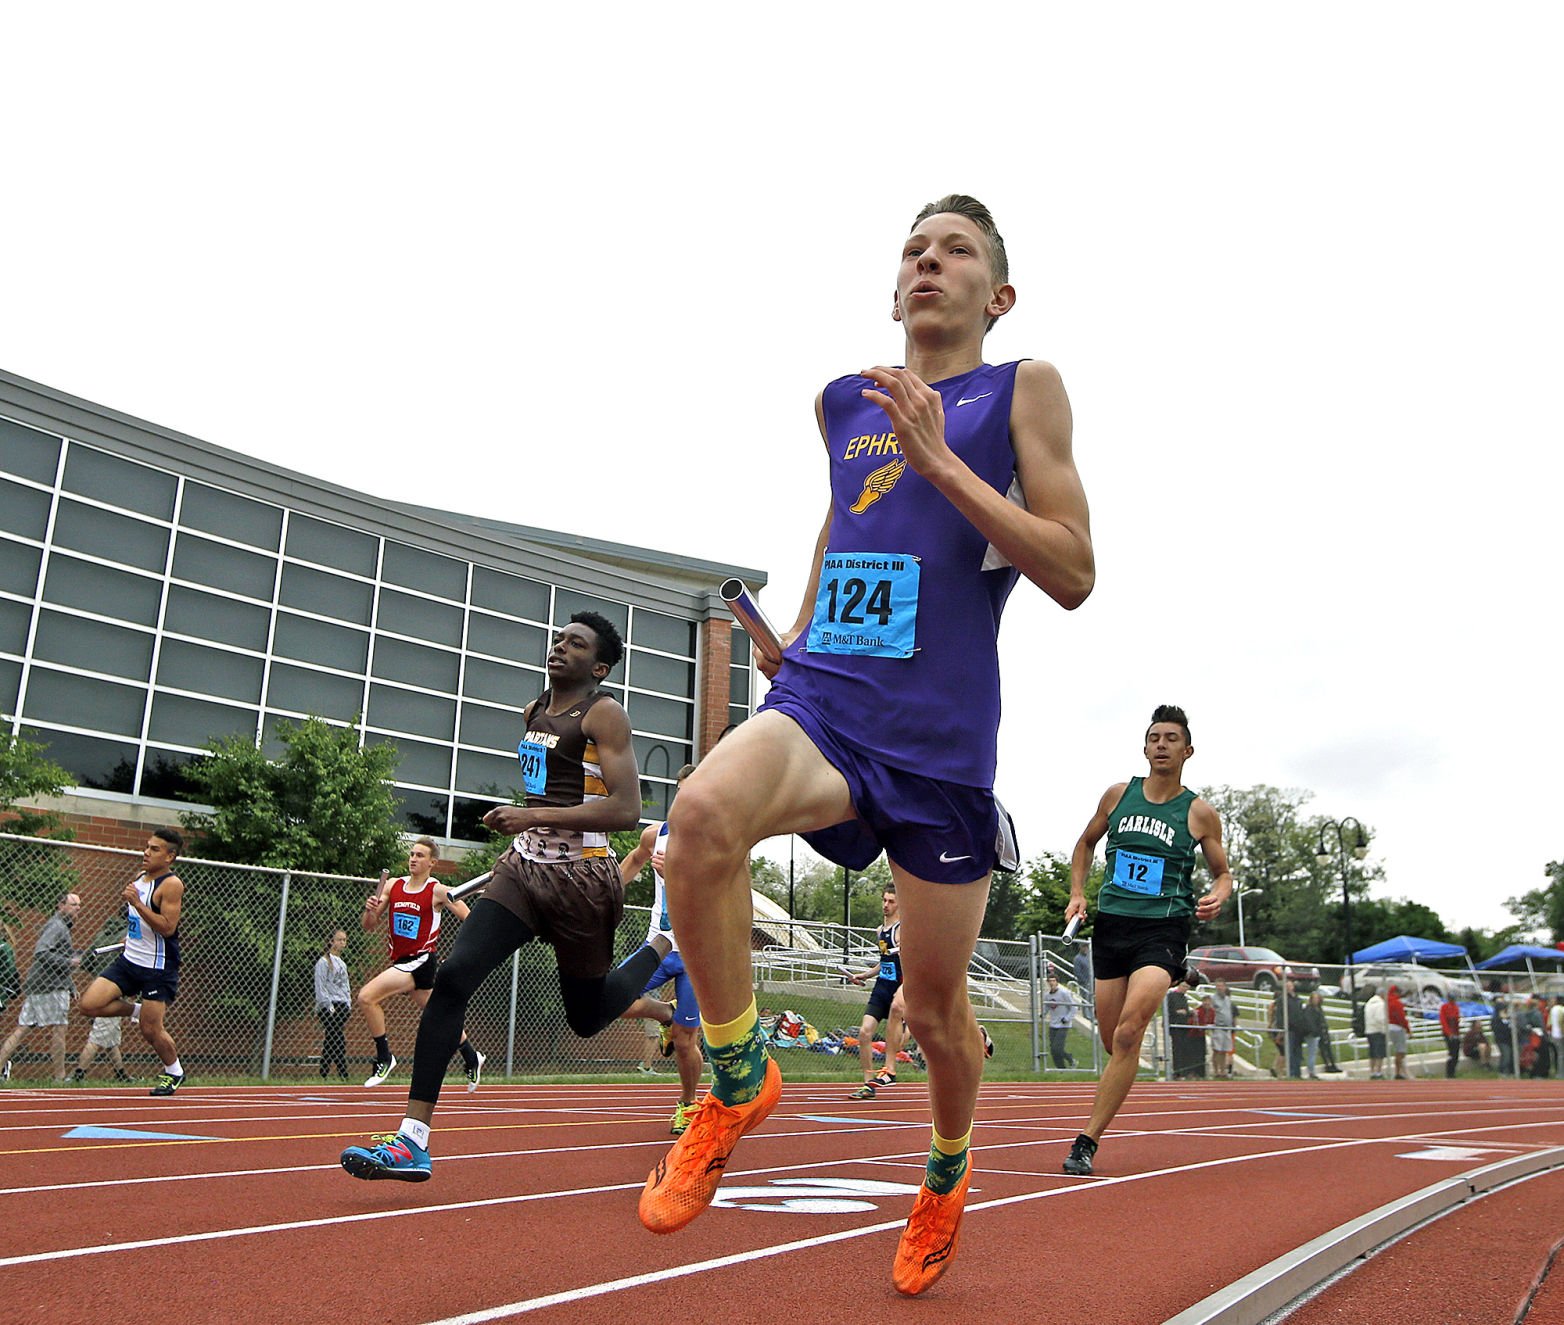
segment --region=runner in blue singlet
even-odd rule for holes
[[[688,1113],[693,1109],[704,1065],[700,1042],[700,1006],[685,968],[667,906],[664,871],[668,829],[666,821],[646,826],[636,847],[620,863],[621,875],[627,887],[649,862],[653,870],[654,893],[646,942],[661,934],[672,946],[646,983],[640,997],[623,1014],[625,1019],[650,1018],[662,1024],[660,1043],[664,1055],[673,1054],[680,1079],[680,1095],[669,1124],[670,1134],[678,1136],[686,1129]],[[672,980],[675,996],[671,1004],[652,995]],[[677,772],[676,781],[680,787],[695,768],[688,763]]]

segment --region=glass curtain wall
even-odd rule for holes
[[[408,828],[465,841],[486,837],[477,822],[492,805],[510,800],[518,780],[515,751],[525,706],[547,686],[544,664],[551,632],[579,610],[600,611],[624,633],[628,653],[607,688],[629,711],[649,816],[665,811],[674,773],[694,756],[697,623],[431,551],[395,536],[307,515],[0,418],[0,710],[11,728],[37,740],[87,788],[136,798],[185,799],[181,770],[210,738],[240,733],[275,750],[277,722],[315,714],[342,725],[361,717],[365,743],[390,742],[400,751],[396,787]],[[733,721],[748,715],[748,641],[737,631],[729,695]]]

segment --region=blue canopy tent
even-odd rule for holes
[[[1496,969],[1519,965],[1525,965],[1532,961],[1550,961],[1564,963],[1564,950],[1537,945],[1512,944],[1490,958],[1476,964],[1477,970]]]
[[[1535,964],[1539,962],[1564,964],[1564,950],[1537,945],[1511,944],[1491,958],[1477,964],[1477,969],[1486,970],[1524,966],[1527,972],[1532,990],[1536,991],[1539,986]]]
[[[1382,942],[1354,953],[1351,960],[1355,963],[1398,962],[1416,962],[1428,958],[1465,957],[1468,951],[1461,945],[1403,935]]]
[[[1463,958],[1475,982],[1477,978],[1465,946],[1436,940],[1401,935],[1353,953],[1353,963],[1361,964],[1396,962],[1428,964],[1428,959],[1447,958]],[[1492,1010],[1481,1004],[1463,1004],[1463,1015],[1483,1015]],[[1435,1015],[1425,1008],[1424,1015]]]

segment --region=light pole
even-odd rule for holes
[[[1245,897],[1256,897],[1264,895],[1264,888],[1236,888],[1234,895],[1237,903],[1238,923],[1238,938],[1240,947],[1246,946],[1243,907]]]
[[[1344,983],[1350,984],[1349,994],[1354,1015],[1356,1010],[1356,982],[1351,976],[1353,949],[1350,909],[1348,851],[1349,824],[1353,840],[1350,850],[1353,858],[1361,861],[1368,854],[1368,840],[1366,832],[1360,821],[1349,816],[1339,821],[1327,821],[1321,825],[1317,847],[1316,860],[1319,865],[1329,867],[1332,855],[1327,842],[1327,835],[1334,831],[1342,881],[1344,909],[1344,932],[1346,948],[1343,970]]]

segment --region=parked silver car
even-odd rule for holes
[[[1371,987],[1383,994],[1392,982],[1398,986],[1406,1003],[1432,1009],[1438,1007],[1449,993],[1459,1002],[1484,1002],[1484,996],[1476,980],[1468,975],[1452,975],[1415,963],[1378,963],[1352,967],[1343,977],[1343,992],[1350,993],[1354,987],[1365,990]]]

